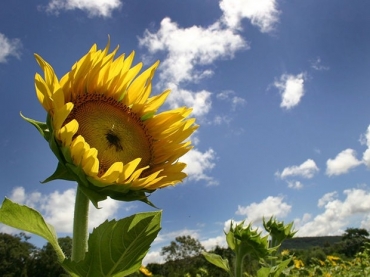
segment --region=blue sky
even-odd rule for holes
[[[33,80],[35,72],[40,72],[32,53],[38,53],[51,64],[60,78],[95,43],[104,48],[110,35],[112,49],[120,44],[120,53],[136,52],[135,62],[143,61],[146,67],[159,59],[161,64],[154,80],[153,94],[157,94],[167,88],[173,89],[165,108],[171,108],[184,105],[191,106],[200,128],[192,138],[196,147],[182,159],[188,163],[186,181],[174,187],[156,191],[149,199],[163,210],[163,228],[145,262],[160,261],[159,250],[179,235],[193,235],[209,249],[217,244],[225,246],[223,230],[231,220],[246,220],[259,227],[262,217],[274,216],[286,222],[294,221],[299,236],[340,235],[347,227],[370,228],[370,51],[370,2],[335,0],[290,1],[192,0],[188,1],[52,0],[27,1],[15,0],[2,3],[0,10],[0,54],[1,132],[0,143],[2,184],[0,188],[0,195],[39,209],[61,236],[71,235],[75,184],[60,181],[44,184],[38,183],[54,172],[56,160],[43,139],[34,128],[20,118],[19,113],[38,120],[45,120],[45,112],[36,99]],[[121,218],[137,212],[153,209],[138,202],[124,203],[106,200],[100,210],[91,209],[91,227],[98,225],[107,218]],[[1,225],[0,232],[14,232],[11,228]]]

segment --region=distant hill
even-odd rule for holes
[[[322,247],[329,246],[341,241],[342,240],[342,236],[323,236],[321,237],[300,237],[289,239],[283,242],[281,248],[280,247],[281,250],[288,249],[308,249],[317,246]]]

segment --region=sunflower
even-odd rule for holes
[[[151,96],[152,80],[159,63],[158,61],[141,73],[142,62],[132,66],[134,51],[127,58],[123,55],[115,58],[118,46],[109,54],[110,42],[102,51],[95,45],[78,61],[72,67],[59,81],[52,67],[39,55],[35,54],[36,59],[44,73],[43,77],[36,72],[35,79],[36,93],[39,101],[47,112],[47,123],[25,118],[36,127],[48,142],[59,161],[56,172],[44,182],[56,179],[74,180],[83,185],[85,192],[93,202],[103,200],[108,196],[121,200],[146,199],[144,192],[151,192],[157,189],[176,184],[184,179],[187,175],[182,171],[187,165],[177,160],[192,148],[191,142],[187,139],[197,128],[194,118],[188,118],[192,109],[185,107],[159,112],[157,112],[171,91],[167,90],[155,96]]]

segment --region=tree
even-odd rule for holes
[[[5,277],[25,277],[30,276],[27,269],[29,265],[32,261],[32,257],[36,247],[27,241],[30,237],[26,236],[25,233],[21,233],[18,235],[13,236],[5,233],[0,233],[0,276]]]
[[[165,256],[165,260],[168,261],[172,261],[179,260],[196,256],[200,255],[205,249],[198,240],[193,238],[189,236],[180,236],[175,238],[175,241],[171,241],[170,245],[162,248],[161,251],[161,255]]]
[[[340,252],[344,254],[348,257],[354,257],[363,247],[365,242],[369,242],[369,234],[367,230],[366,229],[354,228],[347,228],[344,233],[342,237],[342,241],[340,244]]]
[[[343,241],[348,240],[361,238],[362,239],[367,239],[368,236],[369,238],[369,234],[367,230],[362,228],[347,228],[342,236],[342,239]]]
[[[29,268],[30,276],[47,277],[55,277],[68,276],[65,271],[59,263],[56,253],[52,245],[48,242],[43,248],[38,250],[35,255],[32,264]],[[62,238],[58,238],[58,242],[62,249],[66,257],[70,257],[72,249],[72,240],[69,236]]]
[[[205,264],[205,260],[201,254],[205,249],[198,240],[193,238],[189,236],[180,236],[175,238],[175,241],[171,241],[170,245],[162,248],[161,251],[161,255],[165,256],[166,263],[161,270],[161,274],[164,276],[170,276],[172,277],[183,276],[186,274],[190,274],[190,276],[196,276],[197,270]],[[149,271],[152,269],[148,267]]]

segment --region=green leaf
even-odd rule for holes
[[[133,273],[139,269],[145,256],[149,249],[151,244],[154,240],[160,230],[161,212],[148,212],[146,213],[141,213],[119,220],[106,221],[98,227],[94,229],[89,238],[88,245],[88,251],[83,261],[75,262],[68,259],[64,260],[63,265],[67,270],[73,272],[81,277],[101,277],[126,276]]]
[[[45,139],[45,140],[49,141],[48,140],[50,136],[50,131],[48,125],[44,122],[37,121],[30,118],[25,117],[22,113],[20,113],[21,117],[26,121],[33,125]]]
[[[277,277],[281,276],[282,272],[286,269],[291,261],[291,258],[288,259],[283,261],[282,261],[278,264],[276,266],[270,267],[261,267],[257,272],[257,277],[269,277],[269,276],[273,277]]]
[[[268,277],[270,274],[270,268],[267,267],[264,267],[260,268],[257,272],[257,277]]]
[[[206,260],[216,266],[224,270],[230,274],[231,276],[231,273],[229,263],[227,259],[224,259],[219,255],[211,253],[204,252],[202,253]]]
[[[58,243],[57,237],[54,228],[50,224],[46,223],[44,219],[41,214],[37,211],[24,205],[20,205],[11,201],[10,199],[5,198],[0,209],[0,222],[9,226],[29,232],[40,236],[46,239],[53,247],[57,254],[59,262],[62,262],[65,258],[63,252]]]

